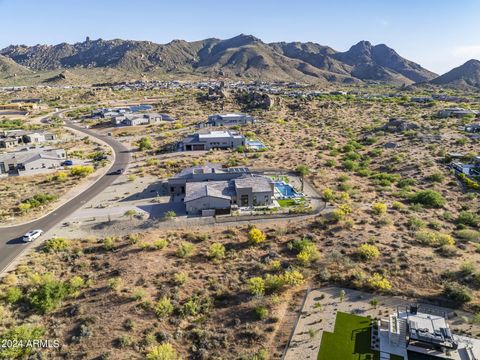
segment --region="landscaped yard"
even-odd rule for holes
[[[318,360],[329,360],[333,359],[352,360],[379,360],[379,353],[372,350],[370,346],[371,338],[371,332],[372,328],[370,319],[365,317],[338,312],[336,318],[334,333],[326,332],[323,333],[319,352],[318,356]]]
[[[278,204],[282,207],[288,207],[295,206],[303,202],[304,202],[305,199],[304,198],[300,198],[298,199],[281,199],[277,200]]]

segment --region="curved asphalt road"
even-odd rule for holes
[[[52,228],[87,202],[96,196],[113,183],[120,175],[105,175],[87,189],[49,214],[39,219],[29,223],[0,229],[0,274],[8,267],[11,262],[25,250],[29,245],[34,246],[37,240],[30,244],[23,243],[21,237],[27,232],[34,229],[41,229],[45,232]],[[115,155],[115,160],[108,172],[112,172],[127,166],[130,156],[126,147],[122,144],[111,137],[83,128],[72,123],[66,123],[65,127],[77,130],[91,136],[103,141],[113,148]]]

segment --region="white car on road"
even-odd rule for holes
[[[43,234],[43,231],[39,229],[35,230],[33,230],[25,234],[22,239],[23,239],[24,242],[31,242],[35,240]]]

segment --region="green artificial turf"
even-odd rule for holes
[[[300,199],[281,199],[277,200],[278,204],[282,207],[287,207],[299,205],[299,203],[303,202],[306,199],[302,198],[298,198]]]
[[[323,332],[320,348],[317,360],[379,360],[379,352],[375,351],[371,349],[371,332],[372,330],[371,319],[365,317],[339,312],[336,316],[335,328],[333,333],[327,332]]]

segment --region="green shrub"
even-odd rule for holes
[[[248,280],[248,290],[252,295],[257,296],[263,296],[265,293],[265,281],[260,277],[253,277]]]
[[[417,192],[410,196],[410,202],[416,204],[420,204],[426,207],[435,208],[440,208],[445,205],[446,201],[441,194],[433,190],[422,190]]]
[[[167,317],[173,313],[174,307],[169,298],[165,297],[163,297],[155,304],[154,309],[155,313],[159,318],[163,318]]]
[[[180,360],[181,358],[177,353],[177,352],[170,343],[163,343],[150,349],[146,356],[146,360]]]
[[[307,239],[303,239],[301,240],[294,240],[288,244],[289,249],[295,249],[297,252],[297,260],[303,265],[309,265],[311,262],[316,260],[319,256],[318,251],[314,243]]]
[[[269,314],[268,308],[265,306],[259,306],[255,308],[255,312],[257,316],[260,320],[264,320],[264,319],[268,318]]]
[[[459,230],[456,232],[456,236],[460,239],[465,240],[463,241],[479,242],[480,240],[480,232],[475,230],[467,229],[461,229],[463,230]]]
[[[454,245],[455,241],[452,236],[438,232],[423,230],[416,233],[416,238],[418,242],[424,245],[435,247],[439,247],[445,245]]]
[[[103,248],[108,251],[113,250],[115,246],[116,240],[114,237],[110,236],[108,237],[106,237],[103,242]]]
[[[387,206],[385,203],[381,203],[377,202],[372,205],[372,210],[374,213],[378,215],[382,215],[386,213],[387,211]]]
[[[358,249],[358,253],[362,259],[367,260],[378,258],[380,256],[380,252],[377,246],[365,243],[360,245]]]
[[[13,304],[18,302],[22,299],[23,295],[23,293],[21,289],[17,287],[10,287],[5,290],[5,292],[2,297],[5,302],[9,304]]]
[[[173,219],[176,218],[177,215],[175,211],[171,210],[169,211],[167,211],[164,215],[164,219],[167,220]]]
[[[377,273],[374,273],[367,281],[368,285],[373,289],[387,292],[391,290],[392,286],[389,280],[385,277]]]
[[[479,217],[475,214],[471,212],[467,211],[461,211],[456,221],[457,223],[461,225],[465,225],[475,227],[477,227],[479,223]]]
[[[50,238],[52,239],[48,239],[45,243],[45,248],[44,246],[45,251],[50,252],[58,252],[66,250],[69,246],[70,244],[68,240],[64,238]]]
[[[0,333],[0,344],[7,344],[7,342],[11,342],[15,344],[22,344],[33,343],[34,340],[43,340],[44,332],[43,328],[27,324],[16,326],[17,327],[10,328]],[[25,358],[36,348],[32,346],[5,346],[0,352],[0,358],[5,359],[16,359]]]
[[[26,300],[31,307],[43,314],[47,313],[57,308],[60,304],[72,291],[71,287],[67,284],[53,278],[52,274],[46,274],[42,275],[36,275],[34,282],[31,287],[26,296]]]
[[[196,247],[192,244],[188,242],[182,242],[175,252],[175,255],[180,258],[187,258],[193,255],[195,248]]]
[[[471,291],[467,288],[463,286],[451,284],[447,284],[444,288],[443,293],[445,296],[453,301],[460,303],[466,303],[472,301],[473,297]]]
[[[210,259],[218,260],[223,259],[225,256],[225,248],[223,244],[219,243],[214,243],[210,246],[208,255]]]
[[[79,177],[83,178],[93,173],[95,171],[94,170],[93,166],[89,165],[75,165],[70,168],[70,172],[72,176]]]

